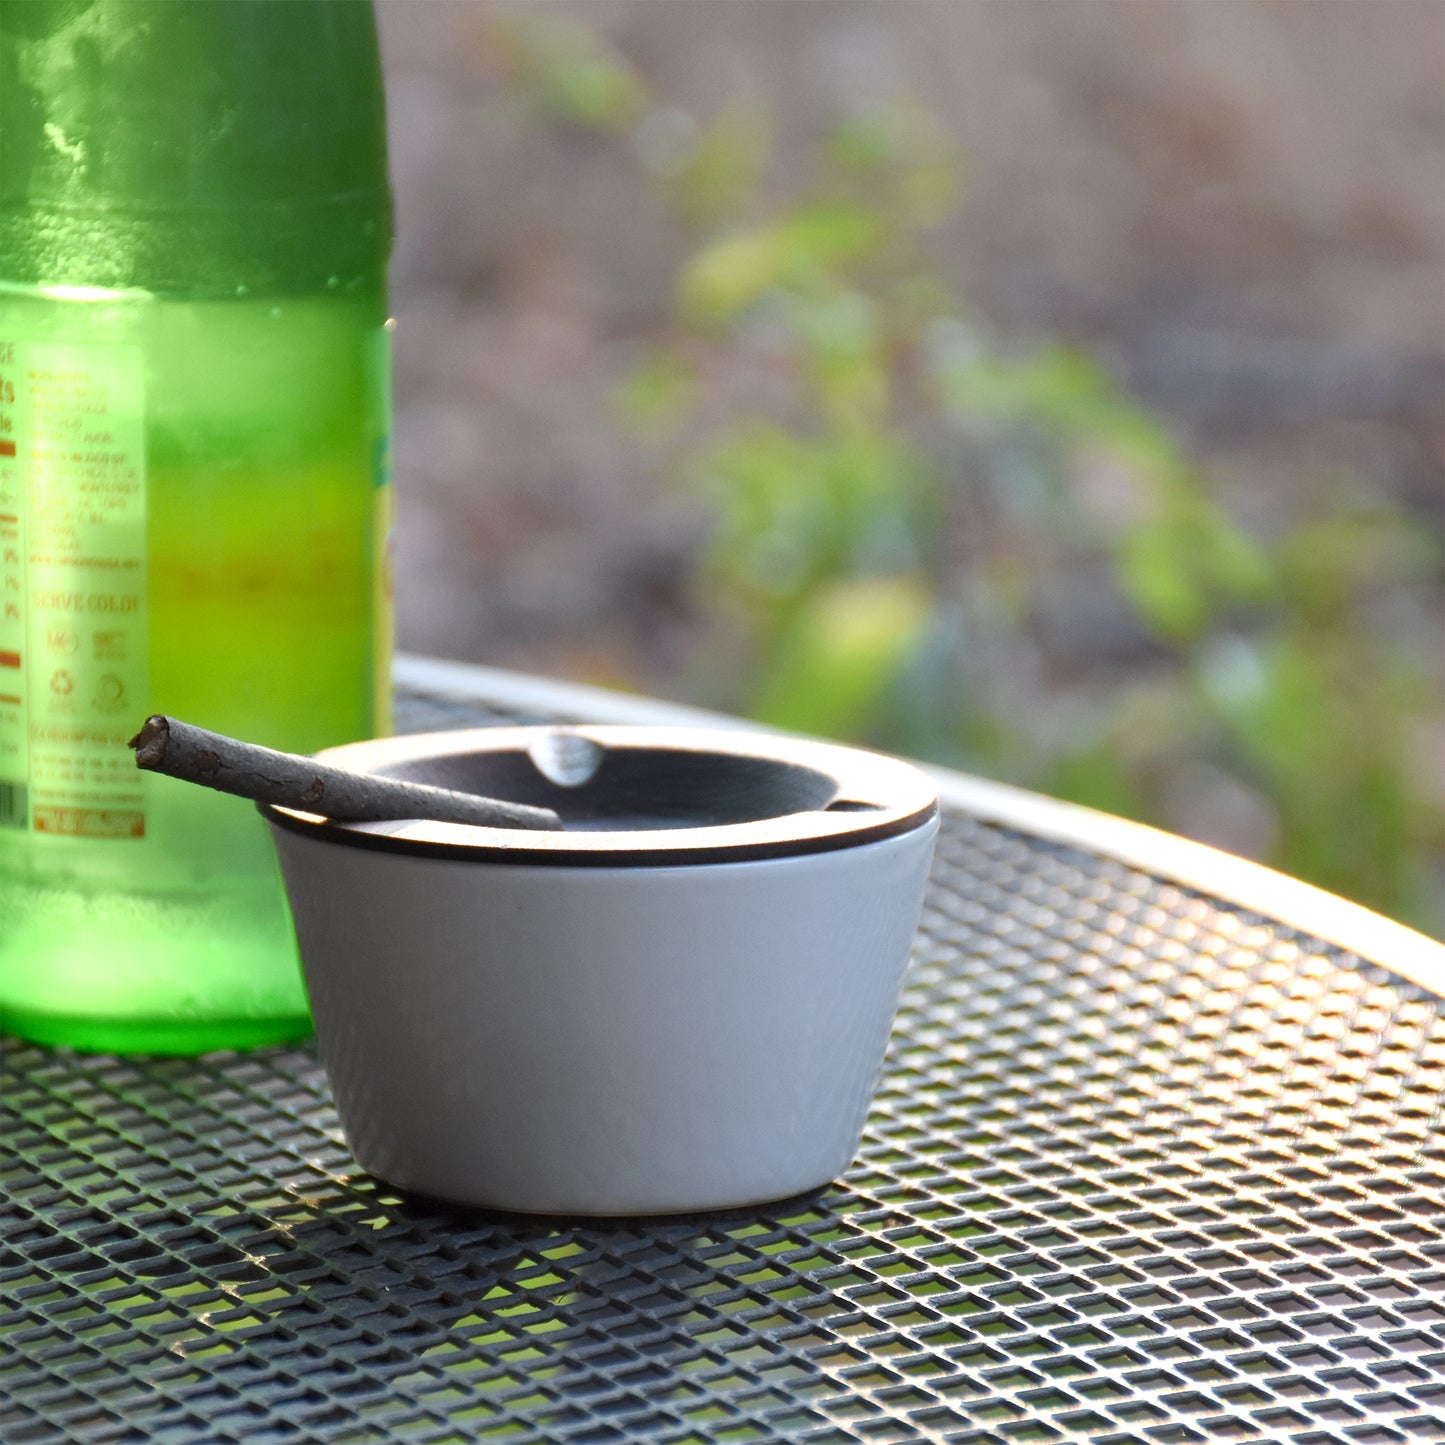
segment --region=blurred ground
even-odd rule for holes
[[[624,152],[580,131],[541,125],[505,86],[496,26],[526,11],[576,15],[608,38],[659,94],[698,116],[753,95],[776,115],[781,167],[848,109],[912,96],[943,119],[969,160],[967,204],[945,240],[952,282],[1008,338],[1064,337],[1088,347],[1186,439],[1242,522],[1268,532],[1297,504],[1300,478],[1331,470],[1368,474],[1438,533],[1445,426],[1445,9],[1435,0],[1254,0],[1250,5],[1163,0],[899,0],[891,5],[860,0],[556,0],[508,5],[475,0],[379,0],[399,219],[395,268],[398,641],[406,649],[676,693],[696,625],[685,594],[703,523],[694,509],[660,491],[645,460],[615,425],[611,394],[638,341],[663,326],[685,241]],[[1116,614],[1090,606],[1086,579],[1062,609],[1071,648],[1109,652]],[[1249,820],[1214,819],[1170,821],[1249,852]],[[1392,624],[1438,650],[1439,611],[1403,604]]]

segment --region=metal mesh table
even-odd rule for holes
[[[11,1043],[3,1060],[6,1161],[0,1315],[0,1438],[7,1442],[556,1442],[560,1445],[769,1441],[1201,1441],[1224,1437],[1353,1442],[1445,1438],[1445,1018],[1429,991],[1306,933],[1105,857],[950,810],[885,1074],[855,1166],[824,1193],[760,1209],[658,1221],[542,1220],[458,1210],[400,1195],[357,1171],[344,1146],[318,1058],[309,1046],[192,1059],[88,1058]],[[411,690],[403,699],[406,728],[476,724],[480,707]]]

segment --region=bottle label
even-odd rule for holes
[[[0,340],[0,826],[33,829],[36,833],[97,839],[135,839],[145,836],[142,781],[124,744],[138,724],[136,709],[147,694],[146,506],[140,349],[130,346]]]

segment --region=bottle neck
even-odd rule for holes
[[[309,293],[384,268],[392,238],[382,81],[371,0],[0,0],[0,280],[33,285],[71,285],[224,295],[242,287],[261,293]]]

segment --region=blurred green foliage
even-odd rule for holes
[[[1395,636],[1378,602],[1395,590],[1440,586],[1442,547],[1365,479],[1319,479],[1305,517],[1277,536],[1253,536],[1236,523],[1164,423],[1129,397],[1094,359],[1061,345],[1009,355],[945,283],[929,238],[959,205],[965,166],[928,115],[904,108],[849,118],[814,149],[804,182],[785,194],[770,182],[771,128],[757,105],[729,107],[707,124],[658,102],[636,72],[581,23],[539,11],[506,31],[519,89],[550,122],[585,127],[629,148],[673,210],[688,252],[676,278],[673,318],[618,387],[619,416],[664,473],[709,499],[715,527],[696,585],[712,631],[681,691],[769,723],[901,750],[1170,827],[1180,783],[1240,798],[1269,821],[1266,862],[1434,932],[1441,929],[1442,806],[1420,782],[1421,750],[1439,710],[1437,659]],[[1132,639],[1130,657],[1091,656],[1048,625],[1080,578],[1103,578],[1115,630]]]

